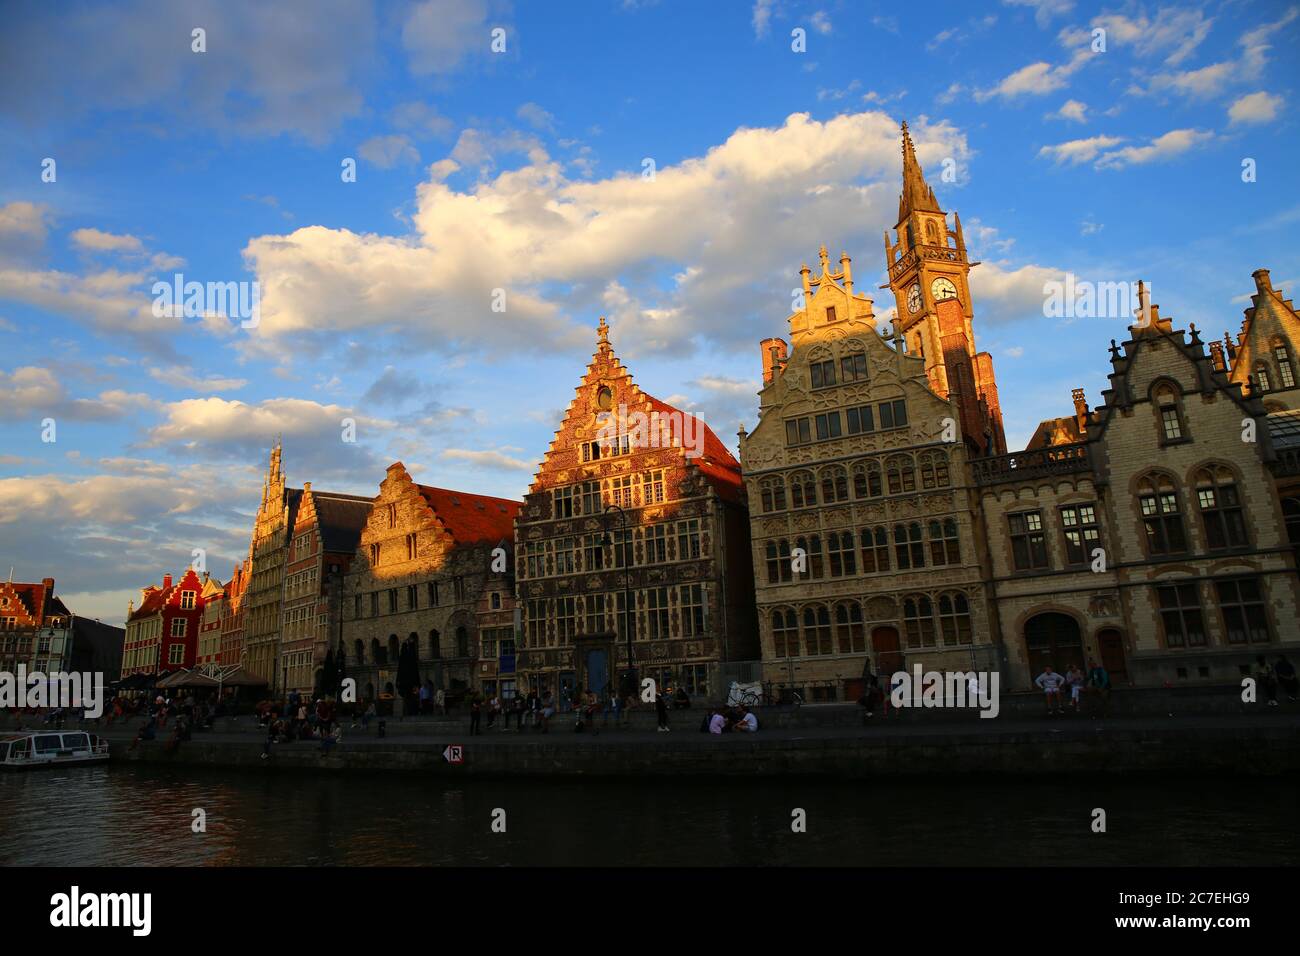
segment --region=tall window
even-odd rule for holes
[[[795,546],[804,550],[807,564],[807,576],[815,579],[822,579],[824,571],[823,564],[822,542],[820,535],[813,535],[807,538],[801,537],[797,539]]]
[[[1255,373],[1255,377],[1258,389],[1262,394],[1271,391],[1271,386],[1267,364],[1261,361],[1256,366]]]
[[[828,555],[831,577],[837,577],[856,574],[856,561],[854,543],[854,537],[851,531],[831,532],[828,536]]]
[[[618,529],[611,533],[613,544],[613,566],[620,569],[632,566],[634,557],[634,549],[632,529]]]
[[[553,489],[553,518],[560,519],[573,517],[576,489],[570,486]]]
[[[948,463],[945,453],[938,451],[924,452],[920,457],[922,488],[929,489],[940,487],[946,487],[949,483]]]
[[[1233,475],[1227,468],[1215,466],[1199,470],[1195,476],[1197,500],[1204,525],[1208,547],[1212,550],[1246,546],[1248,543],[1240,499]]]
[[[671,636],[669,626],[669,589],[665,587],[649,588],[644,592],[647,612],[647,637],[652,640],[659,639],[665,639]]]
[[[830,618],[827,608],[823,606],[807,607],[804,611],[804,632],[806,655],[814,655],[829,654],[833,652]]]
[[[1059,510],[1065,547],[1067,565],[1079,565],[1088,563],[1093,550],[1099,546],[1099,527],[1097,522],[1095,504],[1084,504],[1064,506]]]
[[[908,422],[905,401],[901,399],[883,403],[878,406],[880,427],[883,430],[906,427]]]
[[[562,645],[570,643],[577,632],[577,608],[575,596],[555,598],[555,631],[557,643]]]
[[[928,526],[931,560],[931,564],[938,566],[960,564],[960,552],[957,523],[953,517],[941,520],[931,520]]]
[[[185,637],[187,629],[187,620],[184,618],[176,617],[171,620],[171,629],[170,633],[172,638],[181,638]]]
[[[859,352],[842,356],[840,360],[841,380],[846,383],[867,380],[868,374],[867,360],[865,353]]]
[[[1138,486],[1139,506],[1143,518],[1149,555],[1179,554],[1186,551],[1186,538],[1175,485],[1170,477],[1162,474],[1143,477]]]
[[[775,609],[773,613],[772,621],[775,657],[793,657],[798,655],[799,649],[799,639],[797,621],[795,613],[792,609]]]
[[[396,613],[398,609],[398,593],[396,588],[387,589],[387,603],[389,613]]]
[[[1278,366],[1281,388],[1288,389],[1295,386],[1295,378],[1292,364],[1287,347],[1282,342],[1274,345],[1274,353]]]
[[[407,585],[407,602],[409,611],[418,609],[418,587],[415,585]]]
[[[417,535],[414,533],[408,533],[405,538],[407,559],[408,561],[416,559],[417,554]]]
[[[661,523],[650,526],[644,533],[645,563],[650,564],[662,563],[667,561],[668,526]]]
[[[942,594],[939,598],[939,620],[944,645],[964,645],[972,643],[972,626],[967,596],[958,592],[951,594]]]
[[[181,591],[181,597],[180,606],[182,610],[191,610],[195,608],[196,592],[191,590]]]
[[[810,364],[811,382],[814,389],[832,386],[836,385],[835,364],[833,360],[818,361]]]
[[[786,420],[786,439],[788,445],[795,445],[807,443],[812,440],[811,433],[810,420],[807,416],[797,419]]]
[[[780,543],[769,541],[766,546],[767,579],[769,584],[788,582],[792,580],[792,571],[789,541],[783,540]]]
[[[856,602],[849,602],[836,605],[836,632],[839,654],[857,653],[864,653],[866,649],[865,633],[861,606]]]
[[[397,511],[395,503],[391,503],[386,506],[387,525],[390,529],[395,527],[397,522]]]
[[[856,463],[853,468],[854,496],[860,499],[879,497],[882,493],[882,470],[879,462],[874,460]]]
[[[605,630],[605,594],[587,594],[584,600],[585,620],[585,634],[596,634]]]
[[[544,542],[534,541],[525,543],[524,548],[526,569],[528,578],[538,578],[544,576],[546,572],[545,553]],[[430,602],[437,605],[435,593],[435,599]]]
[[[586,481],[581,484],[580,489],[581,511],[583,515],[595,515],[600,513],[602,509],[602,500],[599,481]]]
[[[926,596],[908,597],[904,602],[904,628],[908,648],[932,647],[936,644],[935,624],[933,616],[933,606],[930,598]]]
[[[784,479],[778,476],[762,479],[760,483],[760,491],[763,513],[769,513],[776,511],[782,511],[786,509],[786,495]]]
[[[527,638],[529,647],[537,648],[544,647],[546,642],[546,599],[530,599],[527,603]]]
[[[679,589],[679,610],[683,637],[696,637],[704,634],[706,627],[706,609],[703,584],[680,584]]]
[[[916,486],[914,463],[911,457],[906,455],[899,455],[889,458],[886,464],[886,469],[888,485],[888,493],[892,495],[914,491]]]
[[[1204,646],[1206,642],[1201,606],[1196,582],[1189,582],[1156,586],[1158,601],[1166,645],[1170,647]]]
[[[604,552],[603,535],[599,533],[584,535],[583,544],[583,570],[587,572],[603,568],[604,562]]]
[[[890,570],[890,554],[886,527],[878,526],[874,528],[863,528],[860,533],[860,541],[862,564],[863,573],[871,573],[884,572]]]
[[[643,503],[647,505],[661,503],[665,500],[664,479],[664,472],[660,469],[643,473]]]
[[[1009,515],[1008,519],[1014,566],[1016,570],[1026,570],[1048,568],[1048,561],[1041,512],[1033,511]]]
[[[848,434],[867,434],[875,431],[874,409],[869,405],[850,407],[846,409],[846,429]]]
[[[1185,437],[1185,430],[1182,417],[1180,395],[1173,385],[1164,382],[1156,388],[1154,395],[1160,426],[1161,443],[1177,442]]]
[[[791,499],[793,508],[813,507],[817,505],[816,486],[812,472],[800,471],[791,475]]]
[[[699,519],[688,519],[677,522],[677,545],[676,556],[678,560],[693,560],[701,557],[701,536]]]
[[[905,570],[913,568],[921,568],[925,567],[924,545],[922,539],[922,529],[919,522],[914,522],[908,525],[900,524],[894,525],[894,537],[897,570]]]
[[[371,543],[369,546],[369,555],[370,563],[372,567],[378,566],[380,562],[380,543]]]
[[[1267,643],[1271,637],[1266,611],[1258,579],[1246,578],[1237,580],[1217,581],[1215,585],[1227,640],[1230,644]]]
[[[826,504],[849,500],[847,472],[843,466],[836,465],[825,468],[821,473],[822,502]]]
[[[841,424],[839,412],[835,411],[816,415],[815,422],[817,438],[823,440],[841,437]]]
[[[572,537],[564,537],[556,540],[554,544],[554,559],[555,573],[561,575],[574,574],[576,567],[576,540]]]

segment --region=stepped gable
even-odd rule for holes
[[[1250,379],[1256,362],[1267,357],[1272,342],[1279,340],[1288,343],[1300,342],[1300,316],[1281,290],[1272,287],[1268,269],[1258,269],[1252,274],[1257,290],[1251,297],[1252,305],[1243,311],[1244,316],[1236,347],[1232,354],[1231,375],[1233,380],[1244,385]]]
[[[668,422],[673,446],[685,462],[696,469],[723,497],[734,501],[740,497],[742,486],[740,464],[709,426],[696,416],[694,428],[703,428],[702,454],[698,457],[688,457],[678,428],[683,427],[687,413],[641,390],[615,353],[608,339],[609,328],[603,315],[597,328],[597,348],[580,382],[529,489],[532,494],[573,480],[565,473],[582,465],[580,443],[596,439],[599,427],[594,424],[598,410],[618,414],[621,405],[629,416],[639,411],[649,419],[652,414]],[[609,408],[597,407],[602,386],[610,389]]]
[[[308,484],[304,490],[304,503],[297,517],[297,524],[314,520],[321,536],[322,551],[336,553],[354,553],[373,505],[373,498],[316,490]]]

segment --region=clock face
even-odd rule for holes
[[[932,284],[932,297],[937,301],[953,298],[957,297],[957,290],[955,284],[950,280],[943,277],[935,279]]]
[[[915,283],[908,289],[907,296],[907,305],[910,312],[914,313],[919,310],[921,303],[921,289],[919,283]]]
[[[607,386],[601,386],[597,393],[597,405],[600,410],[607,411],[611,409],[612,403],[612,390]]]

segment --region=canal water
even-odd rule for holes
[[[308,774],[118,765],[0,774],[0,865],[486,865],[959,865],[1272,865],[1300,863],[1295,780],[1168,778],[1135,779],[948,778],[848,783],[813,780],[468,780],[447,783],[411,775]],[[1106,810],[1106,833],[1091,832],[1093,808]],[[206,833],[192,833],[193,810],[206,811]],[[806,813],[806,833],[792,833],[792,811]],[[496,809],[505,810],[505,833],[491,832]]]

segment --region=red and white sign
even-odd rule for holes
[[[447,746],[443,752],[443,756],[446,761],[454,765],[458,765],[464,763],[463,752],[463,746],[453,744]]]

